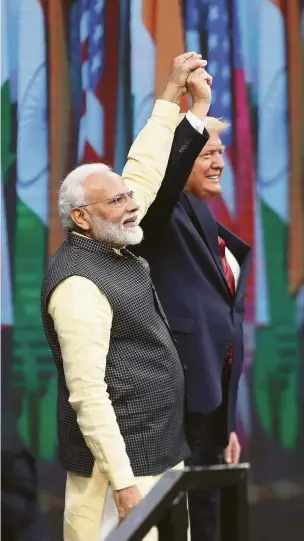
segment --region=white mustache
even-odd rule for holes
[[[136,221],[138,217],[137,214],[134,213],[134,214],[125,215],[122,219],[121,224],[123,224],[128,220],[132,220]]]

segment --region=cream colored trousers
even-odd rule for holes
[[[88,478],[80,477],[68,472],[66,487],[64,521],[64,541],[104,541],[105,537],[118,525],[118,517],[116,507],[112,495],[112,491],[105,476],[99,469],[95,461],[92,477]],[[136,477],[136,484],[142,496],[145,497],[160,478],[162,474],[155,476]],[[158,533],[157,528],[152,528],[149,533],[145,536],[144,541],[158,541]],[[174,469],[180,469],[184,466],[182,462],[174,467]]]

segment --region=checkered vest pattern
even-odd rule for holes
[[[69,393],[66,385],[60,348],[53,322],[47,311],[50,295],[60,282],[72,275],[82,276],[92,281],[107,297],[113,310],[113,317],[109,350],[107,358],[105,379],[108,387],[108,391],[126,447],[135,476],[156,475],[173,466],[186,457],[188,452],[183,426],[185,394],[183,368],[165,317],[152,284],[148,265],[142,258],[138,258],[125,249],[120,254],[98,241],[71,233],[50,262],[42,287],[41,305],[44,330],[55,360],[58,373],[58,399],[57,403],[59,456],[62,465],[66,470],[82,476],[91,476],[94,458],[83,437],[77,423],[76,415],[69,402]]]

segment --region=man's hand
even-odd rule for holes
[[[211,102],[211,95],[212,77],[202,68],[198,68],[191,72],[187,80],[187,88],[190,93],[192,97],[192,105],[191,112],[196,116],[202,120],[204,120],[209,110]]]
[[[229,464],[237,464],[239,461],[241,452],[241,448],[237,434],[233,431],[230,435],[229,443],[224,452],[224,458],[226,463]]]
[[[135,485],[119,490],[113,491],[113,496],[118,512],[118,516],[120,521],[124,519],[139,502],[142,498],[140,493],[137,487]]]
[[[191,72],[188,77],[186,85],[188,90],[192,97],[193,103],[201,102],[206,104],[210,106],[211,102],[211,88],[213,79],[211,75],[209,75],[205,69],[200,67]]]
[[[178,104],[183,95],[187,93],[186,81],[190,73],[197,68],[202,68],[208,63],[198,54],[193,52],[189,52],[175,58],[164,89],[161,99],[174,102]]]

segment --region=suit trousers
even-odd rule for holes
[[[227,413],[228,381],[223,376],[223,400],[220,406],[213,412],[206,414],[195,412],[187,412],[186,421],[186,428],[189,443],[192,453],[189,459],[185,462],[186,466],[207,466],[223,464],[223,452],[228,443],[227,434]],[[190,521],[191,541],[215,541],[217,535],[219,518],[220,502],[220,492],[217,488],[216,489],[204,490],[188,491],[188,497],[189,517]]]
[[[88,478],[77,476],[71,473],[67,474],[64,520],[64,541],[103,541],[107,536],[118,524],[118,517],[116,507],[112,495],[112,490],[106,477],[100,470],[95,461],[92,477]],[[149,533],[145,536],[144,541],[173,541],[173,533],[169,524],[163,523],[163,532],[159,538],[157,527],[152,528]],[[136,484],[142,496],[146,496],[160,478],[162,474],[154,476],[135,477]],[[178,469],[183,467],[183,463],[180,463],[173,468]]]

